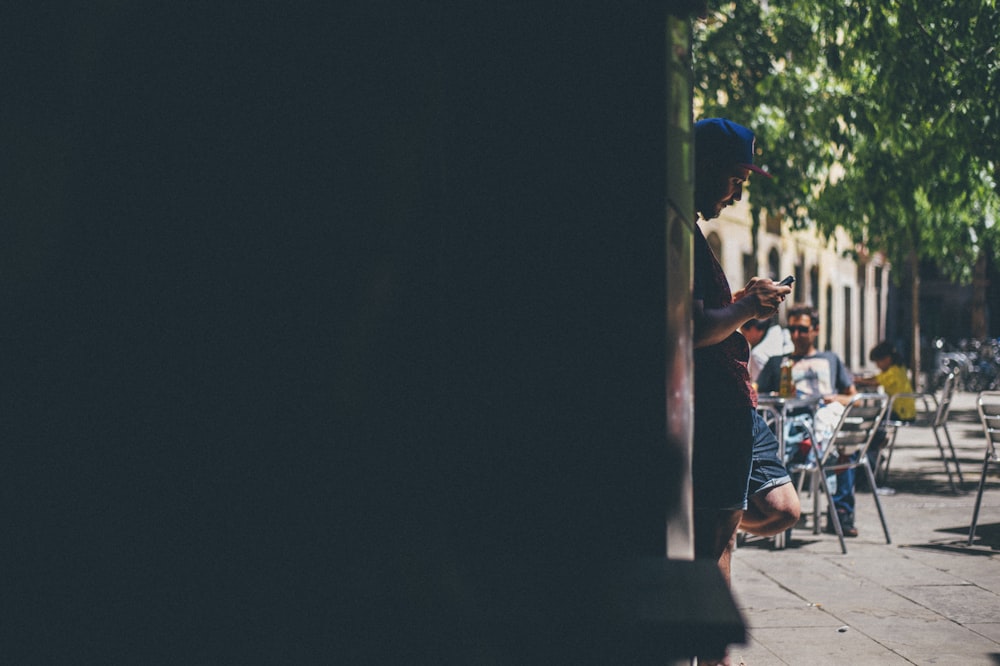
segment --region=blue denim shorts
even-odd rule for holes
[[[695,414],[692,471],[694,510],[734,510],[745,509],[747,504],[747,492],[753,460],[754,411],[751,407],[698,409],[696,405]]]
[[[704,510],[735,510],[747,508],[748,497],[791,481],[787,471],[778,455],[778,440],[760,415],[754,408],[744,407],[737,409],[725,409],[696,414],[692,465],[694,508]]]
[[[754,411],[753,430],[753,448],[752,465],[748,490],[748,495],[753,495],[783,484],[792,482],[790,477],[778,454],[779,446],[777,438],[760,414]]]

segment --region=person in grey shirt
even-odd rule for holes
[[[794,346],[793,352],[787,356],[793,361],[792,376],[798,395],[820,396],[825,404],[816,414],[817,421],[825,410],[836,418],[857,391],[851,373],[840,358],[833,351],[819,351],[816,346],[820,323],[818,311],[809,304],[795,304],[787,309],[788,329],[791,333]],[[836,474],[836,490],[832,498],[845,536],[856,537],[859,533],[854,524],[855,512],[855,499],[854,492],[855,470],[849,469]],[[781,365],[786,355],[771,357],[758,377],[758,391],[763,392],[779,390]],[[794,418],[787,421],[790,428],[794,423]],[[817,439],[823,439],[817,429]],[[828,523],[827,531],[833,531]]]
[[[764,366],[771,357],[790,353],[794,349],[788,332],[776,324],[773,317],[765,319],[752,319],[746,322],[741,328],[741,332],[751,346],[749,365],[751,381],[756,383],[759,375]]]

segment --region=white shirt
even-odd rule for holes
[[[752,347],[750,352],[749,369],[751,381],[756,382],[759,374],[770,357],[790,353],[795,349],[787,330],[780,326],[774,325],[769,328],[764,337],[756,346]]]

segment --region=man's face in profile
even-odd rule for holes
[[[799,356],[805,356],[809,354],[813,348],[819,331],[813,325],[812,318],[808,315],[788,317],[788,328],[794,348],[794,353]]]
[[[748,322],[741,328],[741,332],[747,340],[751,347],[753,347],[760,343],[766,333],[766,329],[759,328],[751,322]]]
[[[741,200],[743,187],[749,176],[750,170],[735,164],[725,167],[720,166],[714,162],[708,161],[701,164],[696,175],[695,200],[695,207],[698,214],[706,220],[718,217],[724,208]]]

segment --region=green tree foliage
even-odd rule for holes
[[[995,0],[761,0],[757,2],[713,2],[705,20],[696,22],[694,32],[695,95],[702,116],[725,115],[754,128],[763,149],[762,159],[775,179],[752,179],[750,203],[790,220],[795,227],[812,226],[827,235],[839,226],[868,250],[881,250],[910,280],[911,325],[910,368],[919,368],[919,262],[931,259],[945,275],[961,282],[969,282],[987,254],[1000,252],[1000,63],[1000,11]],[[971,318],[981,326],[973,335],[986,334],[982,311]],[[981,280],[972,302],[984,304]]]
[[[767,2],[712,2],[706,20],[696,22],[694,50],[696,94],[703,116],[725,115],[756,129],[763,162],[775,178],[753,180],[751,203],[791,219],[796,226],[812,225],[828,234],[838,225],[870,249],[882,250],[897,266],[931,258],[947,276],[968,282],[976,256],[985,248],[999,248],[997,224],[1000,195],[1000,13],[994,0],[802,0]]]

